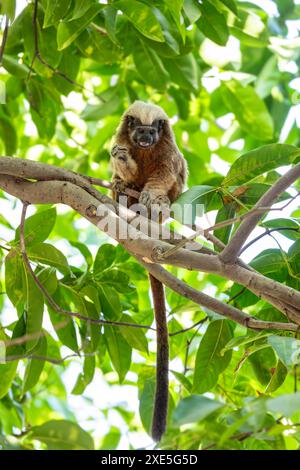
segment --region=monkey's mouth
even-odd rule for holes
[[[148,141],[138,141],[138,145],[143,148],[147,148],[151,146],[152,144],[152,142]]]

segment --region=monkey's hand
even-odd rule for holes
[[[121,177],[122,180],[129,182],[134,182],[137,171],[137,165],[135,161],[132,157],[128,148],[117,144],[112,148],[111,154],[113,165],[117,174]]]
[[[118,145],[116,145],[112,148],[111,155],[112,157],[120,161],[121,162],[127,162],[129,158],[131,158],[129,151],[126,147]]]

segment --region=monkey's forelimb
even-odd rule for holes
[[[157,333],[157,348],[156,371],[156,386],[154,408],[152,422],[152,430],[151,432],[153,440],[158,442],[162,437],[166,429],[168,408],[168,396],[169,382],[168,378],[169,358],[169,354],[168,331],[166,313],[165,297],[163,284],[150,274],[149,275],[150,283],[153,297],[154,309]]]

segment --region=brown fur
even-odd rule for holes
[[[152,197],[152,203],[159,196],[167,196],[172,203],[181,193],[186,182],[187,170],[186,163],[175,142],[173,131],[162,109],[160,115],[165,117],[162,133],[162,135],[157,144],[148,149],[140,149],[132,143],[127,125],[126,116],[133,114],[137,117],[146,116],[145,106],[150,107],[150,105],[142,102],[135,102],[133,106],[129,108],[123,116],[121,124],[117,131],[114,144],[122,147],[126,147],[128,151],[126,163],[112,157],[113,173],[113,181],[117,180],[121,180],[129,187],[134,187],[138,192],[146,191],[150,192]]]
[[[186,163],[175,142],[174,136],[167,117],[163,110],[159,107],[137,101],[126,112],[117,131],[112,151],[113,181],[114,186],[113,195],[114,199],[118,199],[118,194],[123,192],[126,187],[134,189],[141,193],[139,201],[144,204],[150,209],[152,204],[168,204],[176,200],[182,191],[186,180],[187,172]],[[168,367],[169,357],[168,332],[164,291],[163,284],[153,276],[149,274],[152,293],[157,331],[157,353],[156,386],[152,426],[152,436],[155,441],[160,441],[166,429],[168,405]],[[157,143],[146,149],[141,148],[134,142],[128,121],[127,116],[132,116],[139,119],[141,125],[150,126],[155,119],[163,120]],[[137,201],[129,197],[126,204],[129,206]]]

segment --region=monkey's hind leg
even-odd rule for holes
[[[157,442],[160,441],[166,429],[167,421],[169,382],[168,378],[169,358],[169,354],[168,331],[166,314],[165,297],[163,284],[149,273],[150,283],[153,297],[157,334],[157,349],[156,372],[156,386],[154,408],[152,422],[152,439]]]

